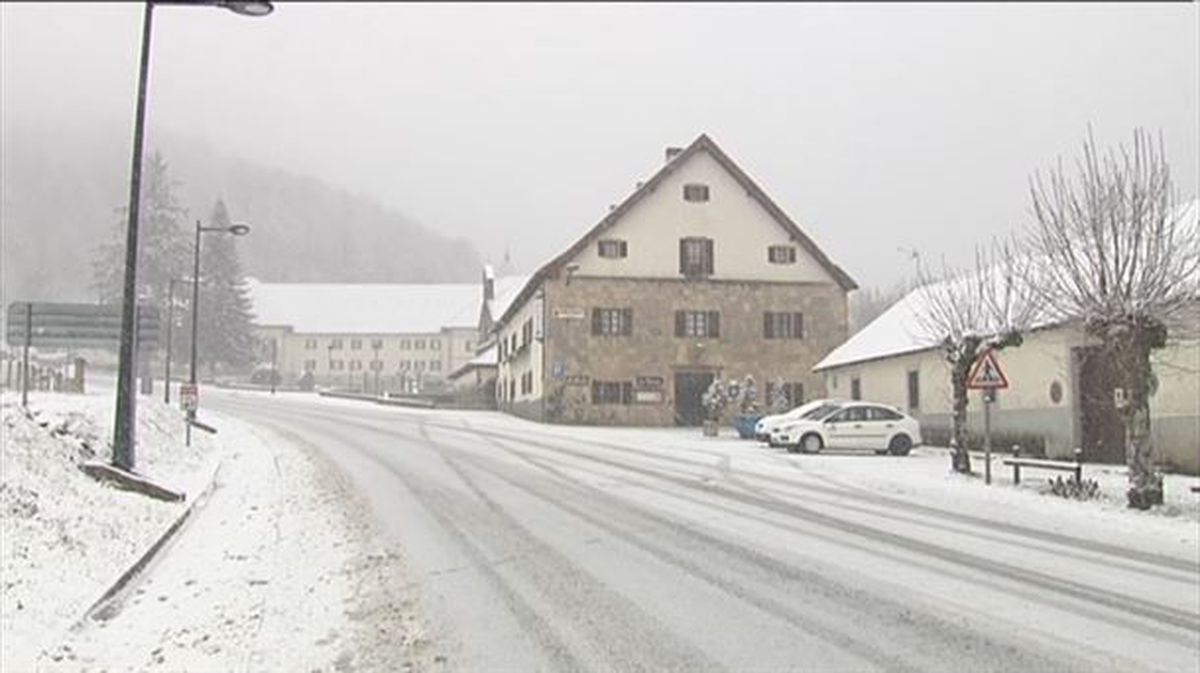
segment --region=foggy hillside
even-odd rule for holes
[[[321,181],[220,153],[198,140],[157,133],[148,139],[147,154],[157,148],[167,160],[180,202],[188,208],[187,228],[198,218],[207,218],[217,197],[224,198],[234,220],[250,223],[253,232],[238,243],[247,274],[274,281],[353,282],[471,282],[478,276],[479,256],[469,241],[450,239],[366,198]],[[128,199],[128,176],[131,139],[127,124],[113,123],[50,129],[6,123],[0,172],[0,220],[2,227],[4,299],[91,300],[91,265],[98,243],[118,233],[116,209]]]

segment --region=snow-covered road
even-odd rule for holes
[[[952,482],[930,489],[941,477],[894,481],[892,476],[943,464],[942,457],[795,456],[764,450],[754,443],[700,438],[698,432],[552,427],[485,412],[419,411],[300,396],[213,392],[204,404],[248,420],[294,445],[330,459],[367,499],[383,532],[402,546],[411,583],[423,606],[434,668],[454,670],[840,670],[1193,671],[1200,660],[1200,567],[1194,520],[1147,516],[1024,493],[1007,494]],[[280,535],[304,537],[295,528]]]

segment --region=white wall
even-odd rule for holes
[[[576,274],[600,276],[679,278],[679,238],[693,236],[714,238],[714,279],[721,279],[835,282],[826,271],[798,242],[790,241],[788,234],[747,191],[706,152],[697,152],[633,207],[614,226],[602,233],[601,238],[618,238],[628,242],[627,258],[601,258],[594,242],[572,261],[580,266]],[[796,247],[797,259],[795,264],[772,264],[767,261],[767,247],[776,243]],[[706,202],[688,202],[683,199],[683,186],[689,183],[708,184],[710,200]]]

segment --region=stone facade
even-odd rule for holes
[[[810,370],[827,353],[847,338],[846,292],[833,283],[786,283],[669,279],[621,279],[576,276],[568,283],[561,279],[548,280],[543,286],[545,307],[542,348],[544,361],[537,369],[546,371],[541,399],[512,399],[503,406],[508,411],[534,419],[568,423],[638,425],[672,425],[679,422],[675,387],[677,373],[710,373],[722,379],[754,377],[762,394],[766,382],[778,380],[802,384],[806,399],[825,395],[824,378]],[[676,337],[674,320],[677,309],[719,312],[719,336],[715,338]],[[630,308],[633,316],[631,334],[622,336],[593,336],[590,317],[594,307]],[[804,316],[803,339],[764,338],[763,313],[768,312],[801,312]],[[635,400],[627,404],[592,404],[592,381],[631,382]],[[525,370],[517,363],[511,375],[520,376]]]

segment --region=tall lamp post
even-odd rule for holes
[[[134,391],[135,375],[135,351],[136,305],[141,173],[144,144],[144,125],[154,5],[193,5],[221,7],[245,16],[264,16],[273,12],[273,5],[267,0],[240,2],[228,0],[147,0],[144,5],[132,156],[124,275],[123,280],[120,343],[114,425],[113,465],[131,472],[135,464],[136,408]]]
[[[174,292],[176,284],[190,282],[186,280],[173,278],[169,280],[168,303],[168,313],[166,343],[166,350],[164,372],[164,403],[170,405],[171,363],[173,351],[172,340],[174,321],[173,308],[174,310]]]
[[[204,227],[198,219],[195,224],[194,256],[193,265],[193,288],[191,312],[191,340],[189,382],[192,390],[196,391],[197,379],[198,325],[199,289],[200,269],[200,253],[201,233],[222,233],[237,236],[244,236],[251,230],[248,225],[239,223],[226,227]],[[190,421],[195,420],[195,409],[188,409],[187,414],[188,423],[185,433],[187,446],[190,446],[191,426]]]

